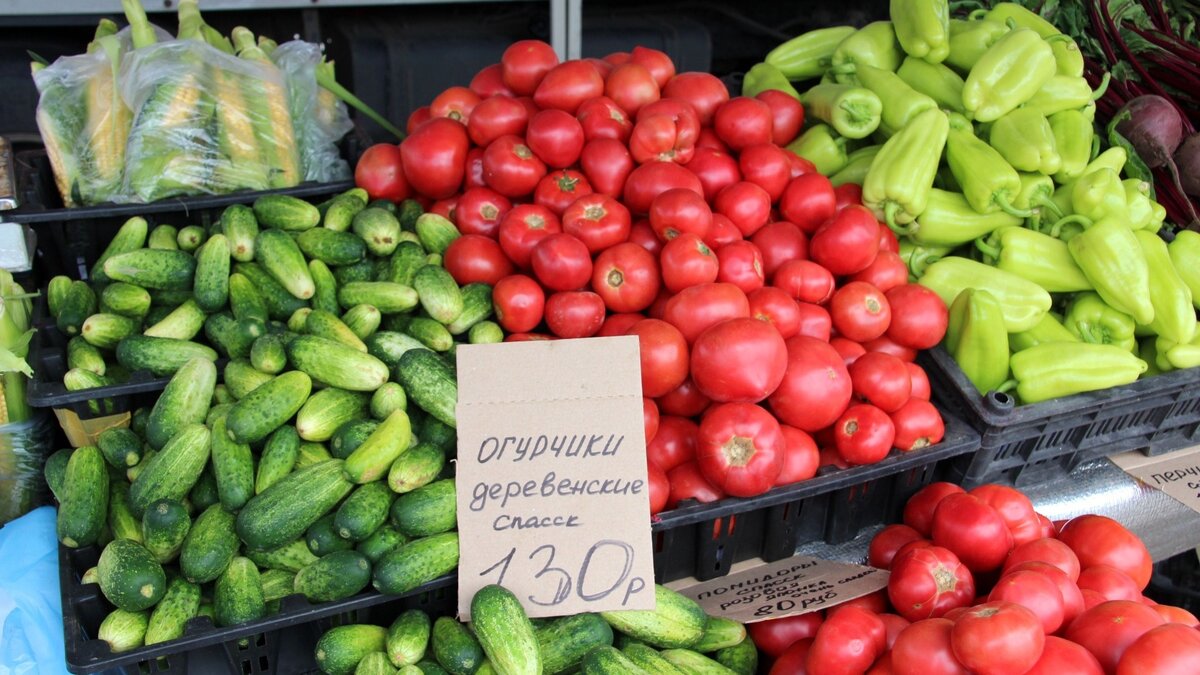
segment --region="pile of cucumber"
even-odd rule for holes
[[[458,557],[455,492],[450,460],[456,450],[454,338],[504,339],[491,315],[490,288],[479,283],[460,289],[441,265],[441,253],[457,233],[452,223],[413,204],[369,206],[354,189],[319,207],[290,197],[262,197],[251,207],[231,205],[212,231],[166,237],[161,225],[147,236],[145,222],[128,221],[95,269],[93,284],[54,281],[49,290],[50,307],[63,330],[73,334],[67,379],[105,384],[122,371],[148,370],[170,378],[153,408],[135,410],[130,427],[105,430],[94,446],[60,450],[46,461],[46,479],[59,503],[58,537],[66,547],[103,546],[98,564],[84,575],[116,607],[99,628],[115,652],[176,639],[192,617],[208,616],[217,627],[255,621],[277,610],[281,598],[298,592],[314,603],[348,598],[372,585],[383,594],[402,594],[456,569]]]
[[[759,653],[743,625],[732,620],[709,616],[693,601],[660,585],[656,587],[657,608],[652,611],[618,611],[542,620],[530,620],[512,593],[494,584],[478,591],[471,603],[472,624],[465,625],[450,616],[433,619],[420,610],[406,610],[388,627],[366,624],[345,625],[328,630],[315,646],[315,657],[320,670],[331,675],[546,675],[571,672],[600,675],[755,675]]]

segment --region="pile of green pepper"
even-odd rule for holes
[[[1147,183],[1124,174],[1128,157],[1122,147],[1106,149],[1095,127],[1095,104],[1109,78],[1094,92],[1083,75],[1083,58],[1076,43],[1036,14],[1014,3],[1000,3],[962,18],[951,18],[948,0],[890,0],[890,21],[812,31],[780,45],[745,76],[743,95],[778,88],[804,103],[807,129],[789,148],[815,165],[837,185],[860,183],[863,203],[899,236],[901,253],[914,279],[939,294],[951,311],[945,345],[979,392],[1012,390],[1023,404],[1116,386],[1168,370],[1200,366],[1200,340],[1195,309],[1200,308],[1200,234],[1182,231],[1168,244],[1160,234],[1166,214]]]

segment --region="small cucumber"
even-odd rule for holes
[[[342,322],[362,341],[368,338],[380,327],[382,320],[382,314],[377,308],[368,304],[360,304],[349,309],[341,317]]]
[[[254,341],[265,333],[265,327],[261,322],[250,320],[237,320],[231,314],[223,312],[211,315],[205,320],[204,331],[208,341],[214,345],[219,352],[232,359],[243,359],[248,357]]]
[[[258,232],[258,224],[254,213],[251,208],[240,204],[235,204],[226,208],[220,219],[221,230],[227,238],[231,256],[235,260],[241,262],[249,262],[254,259],[255,249],[254,242]]]
[[[621,648],[622,653],[636,665],[652,675],[689,675],[688,671],[684,671],[662,657],[657,650],[638,642],[630,642]]]
[[[325,212],[322,225],[326,229],[336,232],[344,232],[350,229],[354,216],[366,207],[366,201],[353,194],[343,194],[333,198]]]
[[[107,365],[102,354],[98,348],[88,342],[83,337],[77,336],[70,339],[67,346],[67,368],[72,369],[80,369],[89,371],[99,376],[105,376],[107,369]]]
[[[423,247],[427,252],[443,254],[452,242],[460,236],[458,229],[451,221],[439,215],[431,213],[425,213],[417,218],[415,224],[415,230]]]
[[[572,616],[553,619],[537,628],[535,633],[542,659],[543,671],[551,675],[566,671],[577,665],[589,651],[600,646],[611,646],[613,642],[613,633],[608,624],[598,615],[591,612]]]
[[[388,552],[401,545],[408,542],[408,538],[386,522],[381,525],[366,539],[360,542],[355,548],[374,564]]]
[[[224,368],[223,375],[228,392],[237,400],[244,398],[261,385],[273,379],[272,375],[259,371],[248,361],[240,359],[233,359],[228,362]]]
[[[734,675],[733,671],[706,656],[689,649],[674,648],[665,650],[660,653],[661,657],[687,673],[694,673],[698,675]]]
[[[372,394],[370,402],[370,410],[372,417],[378,420],[386,419],[394,410],[407,410],[407,399],[403,389],[397,382],[386,382]]]
[[[109,602],[126,611],[135,612],[147,609],[161,600],[166,590],[166,578],[162,567],[142,545],[127,539],[116,539],[104,547],[97,564],[97,573],[100,589]]]
[[[387,520],[389,509],[395,496],[383,480],[372,483],[368,483],[357,488],[337,510],[334,520],[335,531],[339,536],[352,542],[359,542],[366,539]]]
[[[281,426],[268,437],[261,454],[254,486],[255,494],[260,494],[287,475],[295,469],[299,453],[300,441],[294,426]]]
[[[266,615],[259,571],[252,561],[244,557],[234,557],[216,581],[213,593],[213,602],[215,622],[217,626],[230,626],[257,620]]]
[[[479,589],[471,601],[472,627],[488,659],[498,672],[516,675],[539,675],[543,672],[541,655],[533,627],[520,602],[512,592],[497,584],[491,584]]]
[[[108,523],[114,539],[121,538],[143,543],[142,528],[140,520],[133,514],[129,501],[129,483],[123,480],[115,479],[110,481],[110,488],[108,518]]]
[[[166,224],[159,224],[150,231],[147,243],[147,248],[149,249],[179,251],[178,238],[178,229],[173,226]]]
[[[363,259],[367,252],[367,245],[360,237],[348,232],[339,232],[321,227],[302,232],[296,239],[297,244],[306,257],[312,260],[318,260],[330,266],[351,265]]]
[[[600,613],[604,619],[615,629],[651,646],[662,648],[688,648],[702,640],[708,617],[698,604],[683,595],[657,584],[655,588],[656,610],[625,610]]]
[[[336,514],[330,513],[320,518],[309,527],[305,535],[309,550],[316,556],[321,557],[334,552],[352,549],[355,545],[347,539],[339,536],[334,523]]]
[[[150,293],[142,287],[121,282],[114,282],[105,287],[101,294],[100,301],[101,305],[106,311],[139,320],[145,317],[149,311],[152,303]]]
[[[369,437],[346,458],[344,467],[345,475],[351,480],[359,484],[369,483],[385,477],[393,462],[410,446],[411,436],[411,425],[407,414],[401,410],[394,410]]]
[[[266,229],[259,232],[255,244],[256,250],[255,259],[267,272],[296,298],[306,300],[312,297],[316,291],[304,257],[298,246],[291,236],[280,230]]]
[[[366,346],[358,336],[336,315],[319,309],[314,309],[308,316],[305,323],[305,330],[308,334],[328,339],[365,353],[367,350]]]
[[[110,650],[115,653],[119,653],[135,649],[143,645],[148,623],[148,614],[144,611],[129,611],[118,608],[107,615],[98,628],[97,639],[107,643]]]
[[[142,441],[129,428],[110,428],[100,433],[97,439],[97,444],[106,461],[113,467],[123,470],[136,465],[141,461],[143,449]]]
[[[234,271],[245,276],[262,296],[266,304],[270,318],[277,320],[285,320],[289,317],[298,309],[307,305],[305,300],[295,297],[269,273],[259,264],[247,262],[240,262],[234,266]]]
[[[417,664],[425,657],[432,630],[432,623],[429,615],[418,609],[410,609],[400,614],[388,628],[386,643],[386,653],[392,664],[398,667]]]
[[[57,517],[57,535],[60,542],[69,548],[78,548],[96,543],[107,520],[110,494],[108,468],[100,450],[93,446],[85,446],[74,451],[68,460],[61,487],[57,492],[61,497]]]
[[[484,652],[477,638],[462,624],[450,617],[440,617],[433,623],[430,646],[433,654],[438,663],[453,675],[473,675],[486,658]]]
[[[67,289],[59,303],[57,317],[57,326],[62,333],[69,335],[78,335],[84,323],[97,309],[97,299],[93,289],[84,281],[74,281]]]
[[[216,362],[218,356],[215,350],[207,346],[194,342],[164,338],[157,338],[138,335],[130,335],[118,344],[116,352],[118,362],[132,371],[148,370],[158,377],[173,375],[189,361],[197,357]]]
[[[391,522],[404,534],[411,537],[422,537],[446,532],[454,528],[456,523],[455,479],[445,479],[431,483],[399,496],[391,506],[390,515]]]
[[[352,281],[341,284],[338,290],[338,300],[340,305],[347,309],[360,304],[369,304],[375,307],[383,314],[397,313],[407,311],[417,306],[419,299],[417,292],[412,287],[390,282],[362,281]]]
[[[414,349],[427,349],[423,343],[408,335],[400,332],[390,331],[378,331],[365,339],[368,349],[368,353],[383,361],[391,369],[395,369],[404,353]]]
[[[295,593],[295,581],[296,573],[286,570],[274,569],[260,570],[260,579],[262,587],[264,600],[268,602],[288,596]]]
[[[389,369],[383,362],[373,356],[332,340],[312,335],[302,335],[294,338],[285,346],[291,365],[315,380],[330,386],[353,391],[372,392],[389,379]]]
[[[111,280],[104,273],[103,267],[105,262],[115,255],[140,249],[145,246],[149,229],[148,223],[143,216],[133,216],[123,223],[101,255],[97,259],[91,270],[91,278],[97,283],[105,283]]]
[[[206,312],[220,311],[228,303],[231,260],[229,241],[224,234],[216,234],[201,247],[197,257],[197,264],[193,289],[194,297],[198,306]]]
[[[365,282],[375,280],[376,267],[375,263],[370,259],[365,259],[352,265],[339,266],[332,269],[337,284],[340,285],[352,282]]]
[[[295,590],[314,602],[326,602],[338,600],[353,596],[363,590],[370,583],[371,563],[361,553],[351,550],[342,550],[322,556],[317,561],[301,570],[295,577]]]
[[[183,251],[146,248],[118,254],[105,261],[103,268],[106,275],[113,280],[134,284],[149,289],[172,290],[188,290],[192,287],[196,264],[194,256]]]
[[[314,283],[314,294],[310,301],[313,309],[317,309],[332,313],[340,312],[340,306],[337,300],[337,281],[333,273],[325,263],[319,260],[310,260],[308,264],[310,273]]]
[[[707,621],[703,638],[690,648],[697,652],[706,654],[739,644],[746,638],[746,629],[744,625],[738,622],[721,617],[711,617]]]
[[[61,503],[63,494],[62,488],[65,478],[66,468],[74,451],[70,448],[63,448],[52,453],[46,460],[43,473],[46,482],[55,500]]]
[[[385,651],[387,630],[381,626],[362,624],[352,624],[335,627],[326,632],[317,642],[314,652],[316,662],[321,671],[330,675],[350,675],[362,659],[371,653]]]
[[[163,319],[143,331],[144,335],[152,337],[169,338],[181,340],[190,340],[203,328],[206,316],[195,300],[188,300],[173,310]]]
[[[407,493],[427,485],[437,479],[445,465],[445,453],[439,448],[427,442],[421,442],[397,457],[390,468],[387,480],[390,489],[397,494]]]
[[[315,442],[301,442],[296,463],[295,470],[299,470],[306,467],[335,458],[328,450],[324,444]]]
[[[300,538],[276,548],[263,551],[248,549],[245,554],[260,567],[266,569],[283,570],[294,573],[316,561],[317,557],[312,554],[303,538]]]
[[[758,651],[752,639],[747,639],[736,645],[718,650],[714,655],[717,662],[739,675],[754,675],[758,669]]]
[[[194,252],[202,246],[205,242],[207,235],[203,227],[195,225],[189,225],[180,229],[176,238],[177,245],[179,249],[187,252]]]
[[[149,645],[176,639],[182,636],[186,622],[198,614],[201,600],[201,591],[199,586],[181,578],[175,578],[170,583],[164,596],[151,613],[145,637],[145,644]]]
[[[234,512],[241,508],[255,493],[254,459],[249,445],[234,441],[227,432],[225,419],[219,419],[212,425],[211,459],[221,505],[230,512]]]
[[[421,317],[412,317],[406,332],[420,342],[429,349],[438,352],[445,352],[453,346],[453,337],[444,325],[432,319]]]
[[[395,370],[399,380],[409,398],[425,411],[450,427],[456,427],[455,409],[457,401],[457,382],[451,367],[432,351],[420,349],[407,351],[401,356]]]
[[[186,508],[179,500],[164,499],[153,502],[146,510],[142,519],[142,534],[143,544],[160,563],[168,563],[176,558],[191,527],[191,521]]]
[[[374,567],[373,586],[383,594],[404,594],[457,568],[459,557],[459,537],[455,531],[422,538],[400,545],[383,555]]]
[[[401,229],[398,219],[390,212],[384,209],[368,207],[354,215],[352,222],[353,231],[365,243],[367,248],[375,256],[387,256],[392,254],[399,242],[399,237]]]
[[[417,271],[426,264],[426,253],[420,244],[409,241],[400,243],[395,251],[389,259],[387,269],[384,280],[412,287]]]
[[[284,346],[283,336],[276,334],[266,334],[256,339],[252,346],[250,354],[250,362],[255,369],[265,374],[276,375],[283,371],[287,365],[287,358]]]
[[[468,342],[472,344],[494,344],[503,342],[504,338],[504,334],[502,328],[496,323],[489,320],[484,320],[474,325],[469,329],[468,338]]]
[[[468,332],[475,325],[493,316],[492,287],[484,283],[471,283],[461,288],[462,308],[459,314],[447,324],[447,328],[452,335],[461,335]]]
[[[416,220],[425,212],[420,203],[414,199],[406,199],[397,206],[397,216],[401,223],[403,230],[411,232],[415,231],[415,226]]]
[[[464,302],[461,289],[447,270],[441,266],[431,265],[423,265],[414,276],[413,285],[418,294],[422,308],[435,320],[443,324],[450,324],[463,312]]]
[[[217,579],[236,555],[239,545],[238,538],[234,529],[235,517],[223,509],[219,503],[214,503],[206,508],[195,521],[186,536],[179,555],[180,569],[185,578],[194,583],[203,584]]]
[[[235,318],[241,320],[254,320],[265,324],[269,321],[270,315],[265,298],[248,277],[240,273],[234,273],[228,277],[230,310]]]
[[[398,671],[391,663],[386,653],[382,652],[372,652],[364,657],[359,663],[354,671],[354,675],[396,675]]]
[[[173,375],[152,409],[147,424],[146,439],[151,447],[160,450],[174,437],[188,425],[204,423],[210,407],[217,378],[216,368],[214,362],[196,357],[188,362]]]
[[[303,231],[315,227],[320,221],[320,213],[316,206],[296,197],[279,194],[268,194],[257,198],[253,205],[253,213],[259,223],[265,227],[275,228],[291,231]]]
[[[293,416],[302,406],[311,392],[312,382],[307,374],[297,371],[288,371],[261,385],[239,400],[229,412],[226,422],[230,436],[240,442],[252,444],[264,439]]]
[[[52,277],[47,286],[47,309],[50,316],[56,319],[72,282],[69,277],[62,275]]]
[[[379,423],[372,420],[359,419],[346,422],[335,431],[330,443],[333,456],[343,460],[348,457],[378,428]]]
[[[99,349],[110,350],[115,348],[122,339],[137,333],[141,324],[139,320],[116,314],[104,313],[98,313],[90,316],[85,320],[80,329],[80,334],[86,342]]]

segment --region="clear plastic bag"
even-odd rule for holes
[[[29,421],[0,426],[0,525],[26,513],[46,501],[45,481],[42,474],[46,457],[49,453],[53,435],[53,426],[48,414],[39,414]]]
[[[353,128],[346,106],[329,91],[317,85],[315,71],[322,58],[320,47],[316,44],[295,40],[280,45],[273,51],[272,58],[284,75],[287,83],[289,104],[293,120],[305,180],[323,182],[348,179],[350,175],[350,165],[341,157],[336,143]]]

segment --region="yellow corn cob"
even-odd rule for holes
[[[294,186],[301,181],[300,162],[287,96],[286,88],[282,84],[282,75],[262,50],[255,43],[253,34],[247,29],[239,26],[232,31],[233,41],[238,48],[240,57],[261,65],[269,75],[261,79],[245,78],[246,95],[253,105],[253,119],[262,154],[270,170],[269,185],[274,188]]]
[[[132,115],[117,92],[115,76],[119,64],[120,50],[119,42],[115,36],[106,36],[99,41],[109,60],[109,67],[101,68],[89,81],[86,87],[85,103],[87,112],[87,120],[84,131],[91,160],[92,179],[89,183],[89,201],[103,201],[111,198],[120,184],[124,165],[126,143],[130,128]]]
[[[41,99],[36,111],[35,117],[54,176],[56,186],[62,198],[64,205],[70,207],[78,205],[77,183],[79,175],[79,167],[78,158],[73,147],[74,135],[66,123],[67,119],[76,113],[65,108],[65,97],[70,95],[60,82],[51,81],[41,93]],[[45,64],[34,62],[31,66],[31,74],[35,76],[46,67]]]

